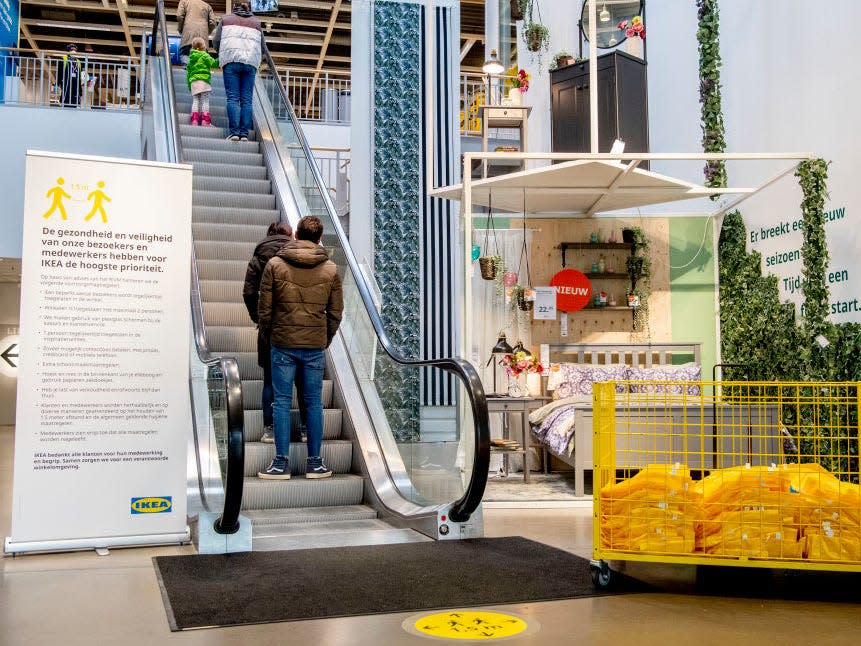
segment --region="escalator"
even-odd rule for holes
[[[191,100],[182,69],[169,67],[162,5],[159,1],[147,64],[145,136],[147,152],[158,160],[189,163],[194,166],[192,307],[195,326],[191,389],[195,423],[189,469],[189,508],[199,512],[198,541],[212,551],[250,549],[219,544],[217,536],[245,535],[254,550],[468,537],[481,534],[480,503],[488,473],[489,441],[486,400],[473,366],[459,359],[410,360],[400,356],[387,339],[378,311],[380,297],[369,283],[371,272],[357,263],[267,51],[259,69],[254,102],[254,129],[247,142],[225,141],[226,105],[220,73],[213,74],[212,128],[188,125]],[[242,285],[248,260],[272,221],[285,220],[294,225],[303,215],[316,215],[324,222],[324,243],[343,280],[345,308],[341,327],[328,352],[324,392],[324,460],[336,474],[331,479],[303,479],[305,443],[291,443],[290,455],[295,477],[284,482],[256,478],[274,454],[274,445],[260,443],[262,372],[256,361],[256,331],[242,303]],[[451,387],[444,406],[421,402],[414,386],[442,371]]]

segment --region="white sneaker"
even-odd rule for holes
[[[264,430],[260,440],[263,443],[275,444],[274,431],[272,425],[264,426]]]

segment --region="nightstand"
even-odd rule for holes
[[[527,397],[487,396],[488,413],[502,413],[503,429],[503,439],[510,439],[510,430],[509,415],[518,414],[521,418],[521,448],[517,450],[500,449],[490,448],[493,453],[501,453],[503,457],[503,469],[506,476],[508,473],[508,455],[513,453],[523,455],[523,475],[524,483],[530,483],[530,472],[528,467],[529,441],[529,425],[528,416],[531,411],[544,405],[552,399],[548,397]],[[547,460],[546,451],[542,445],[542,463],[546,468]]]

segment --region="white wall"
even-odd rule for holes
[[[3,197],[3,206],[0,210],[0,257],[21,258],[22,224],[24,185],[24,162],[27,149],[141,159],[140,133],[141,117],[139,112],[127,112],[76,110],[0,105],[0,140],[3,144],[0,159],[0,193]]]
[[[825,223],[830,259],[829,272],[849,280],[829,283],[834,322],[861,321],[861,272],[856,265],[861,242],[857,224],[861,201],[861,185],[856,177],[861,160],[858,144],[858,107],[861,97],[858,81],[855,40],[850,27],[861,22],[861,3],[856,0],[833,0],[820,4],[802,0],[761,0],[755,3],[735,0],[721,2],[721,20],[724,93],[728,149],[738,150],[810,152],[832,162],[828,174],[828,193],[825,212],[842,212],[842,218]],[[802,192],[792,174],[772,189],[741,207],[748,230],[748,245],[753,232],[759,234],[752,246],[763,253],[764,263],[777,254],[780,260],[801,247],[803,233],[791,230],[791,222],[799,220]],[[779,276],[782,297],[800,304],[800,292],[794,288],[795,279],[801,278],[801,260],[776,264],[764,269]],[[738,164],[729,167],[731,183],[759,180],[774,174],[776,164],[742,167]],[[790,229],[762,242],[762,231],[788,224]]]
[[[720,1],[723,104],[728,152],[809,152],[830,161],[826,212],[843,212],[842,218],[826,223],[831,264],[828,272],[849,280],[829,284],[832,305],[852,310],[832,315],[833,322],[861,321],[861,271],[853,267],[861,242],[855,223],[861,206],[861,185],[854,176],[861,165],[857,120],[861,91],[857,83],[854,38],[835,24],[850,26],[861,23],[861,1],[835,0],[821,5],[805,0],[724,0]],[[696,4],[692,2],[646,0],[650,148],[651,152],[701,152]],[[520,47],[522,66],[533,74],[533,82],[523,101],[534,106],[530,122],[529,142],[531,151],[550,151],[549,55],[561,49],[577,52],[577,23],[583,3],[566,0],[541,0],[542,21],[550,28],[550,48],[539,71],[536,57]],[[800,219],[801,191],[793,174],[740,207],[750,233]],[[728,165],[730,186],[751,186],[773,176],[787,162],[740,162]],[[702,162],[652,163],[652,169],[699,184],[703,183]],[[790,253],[801,246],[801,232],[791,232],[753,246],[764,253],[764,261],[775,253]],[[792,292],[782,279],[801,276],[801,260],[763,267],[781,278],[782,298],[800,302],[800,291]],[[700,210],[701,204],[684,202],[662,211]]]
[[[318,123],[310,121],[302,121],[301,124],[303,132],[309,145],[313,148],[325,147],[332,148],[350,148],[350,125],[346,124]]]

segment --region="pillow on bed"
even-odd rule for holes
[[[548,384],[548,389],[553,388],[553,397],[557,399],[581,395],[591,395],[593,382],[616,381],[623,381],[628,379],[628,366],[621,364],[598,365],[594,364],[567,364],[560,364],[558,370],[551,369]],[[617,385],[616,392],[625,392],[625,386]]]
[[[645,368],[633,367],[629,368],[629,381],[673,381],[678,382],[682,381],[699,382],[701,378],[701,366],[694,363],[673,365],[661,365]],[[630,393],[660,393],[700,395],[700,387],[697,383],[688,385],[678,384],[667,385],[661,384],[631,384]]]

